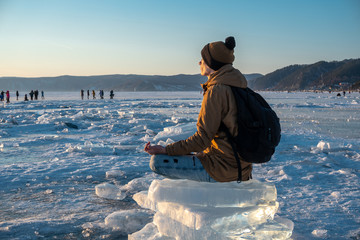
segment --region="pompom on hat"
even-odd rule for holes
[[[206,64],[212,69],[216,71],[220,69],[223,66],[227,64],[232,64],[235,58],[234,53],[234,49],[236,45],[234,37],[230,36],[225,39],[225,42],[219,41],[210,43],[204,46],[204,47],[201,52],[201,55]]]

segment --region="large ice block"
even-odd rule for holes
[[[198,182],[187,180],[175,180],[165,179],[163,180],[154,180],[147,191],[143,191],[134,195],[133,198],[141,207],[150,209],[156,212],[152,224],[131,236],[147,236],[151,239],[158,239],[159,236],[166,236],[172,239],[182,239],[197,240],[205,239],[209,240],[250,239],[287,239],[292,235],[293,223],[289,220],[280,220],[274,217],[279,205],[276,201],[276,189],[273,184],[265,183],[255,180],[239,183],[234,182],[226,183],[214,183]],[[132,238],[136,240],[140,238]]]
[[[273,219],[278,207],[278,202],[273,202],[266,204],[262,204],[255,206],[250,206],[241,208],[235,207],[206,207],[195,205],[190,206],[179,204],[180,203],[164,202],[154,203],[151,199],[147,198],[146,191],[143,191],[134,195],[134,199],[141,207],[150,209],[161,212],[163,214],[191,228],[198,229],[206,225],[211,226],[219,231],[226,231],[231,228],[232,229],[234,225],[251,226],[260,224],[265,222],[269,219]]]
[[[238,182],[215,183],[199,182],[187,180],[177,180],[165,179],[163,180],[154,180],[151,184],[148,191],[148,198],[154,202],[167,202],[180,203],[183,205],[192,205],[218,207],[237,207],[254,206],[260,203],[272,202],[276,201],[277,195],[275,186],[273,184],[263,183],[257,180],[250,180],[245,182],[237,183]]]
[[[219,234],[212,230],[208,226],[200,230],[196,230],[183,225],[176,221],[158,212],[154,217],[154,223],[158,229],[160,234],[177,239],[200,240],[228,240],[230,239]]]
[[[285,239],[289,239],[291,236],[293,228],[293,224],[290,220],[284,219],[275,219],[255,227],[244,227],[240,225],[235,229],[231,231],[227,231],[219,232],[215,230],[209,226],[205,226],[198,230],[188,227],[158,212],[154,217],[154,224],[156,225],[160,235],[164,235],[176,239],[201,240],[248,240],[260,240],[279,239],[277,240]],[[285,220],[288,223],[284,223]]]

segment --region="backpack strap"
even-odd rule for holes
[[[233,138],[231,134],[228,129],[223,122],[221,122],[220,129],[224,130],[227,136],[229,142],[233,150],[235,158],[237,162],[238,172],[238,177],[237,181],[239,184],[242,180],[242,172],[241,163],[238,155],[236,149],[235,143],[232,138]]]

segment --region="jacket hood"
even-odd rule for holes
[[[218,84],[228,85],[231,86],[245,88],[247,87],[247,81],[243,74],[238,70],[234,68],[231,64],[227,64],[219,69],[220,70],[216,71],[209,76],[208,80],[205,84],[201,84],[205,92],[210,86],[212,86]]]

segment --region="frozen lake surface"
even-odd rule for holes
[[[106,217],[119,210],[130,210],[142,217],[136,210],[140,208],[132,198],[133,194],[148,188],[152,180],[160,177],[153,175],[148,166],[150,156],[143,151],[145,142],[176,141],[180,137],[193,135],[202,97],[199,92],[147,92],[115,93],[115,99],[100,99],[80,100],[80,93],[61,93],[45,92],[45,100],[25,102],[13,100],[10,104],[0,104],[0,239],[127,239],[127,234],[134,230],[125,225],[123,229],[113,229],[105,223]],[[277,189],[280,208],[277,214],[294,222],[293,239],[360,239],[360,93],[353,93],[337,98],[335,93],[299,93],[265,92],[262,93],[280,117],[282,126],[282,140],[272,160],[268,163],[254,166],[253,174],[255,179],[274,183]],[[95,187],[104,183],[109,183],[124,188],[126,194],[117,200],[104,198],[96,194]]]

